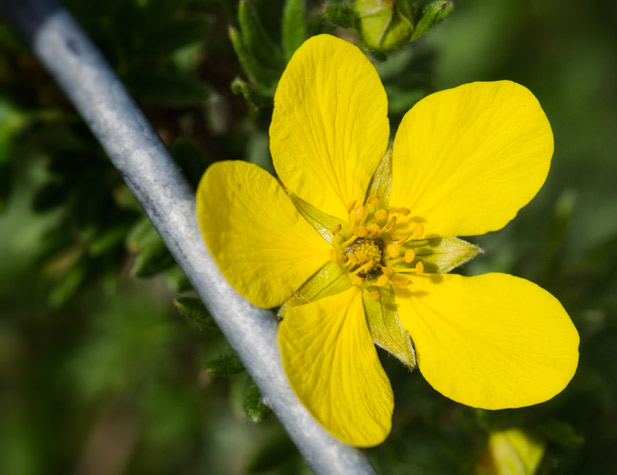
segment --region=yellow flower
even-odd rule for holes
[[[254,304],[267,309],[285,304],[278,339],[283,365],[293,390],[315,418],[334,436],[357,447],[381,444],[391,429],[393,398],[391,386],[380,364],[374,342],[391,352],[411,368],[415,362],[413,343],[420,371],[428,382],[443,395],[469,406],[490,409],[522,407],[548,400],[563,389],[575,373],[578,360],[578,333],[562,306],[553,296],[529,281],[501,273],[467,277],[442,273],[475,254],[475,247],[453,237],[483,234],[504,227],[537,192],[547,176],[553,149],[552,130],[538,102],[525,87],[506,81],[468,84],[425,97],[404,116],[390,152],[386,94],[374,68],[358,48],[333,36],[321,35],[309,39],[294,54],[278,85],[270,133],[272,157],[280,182],[255,165],[238,161],[213,164],[203,177],[197,195],[198,218],[206,242],[223,275],[238,292]]]

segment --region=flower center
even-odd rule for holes
[[[360,205],[356,206],[356,202],[350,203],[348,208],[349,218],[349,232],[347,237],[339,236],[342,226],[337,224],[332,230],[333,240],[332,260],[336,261],[348,271],[353,284],[361,288],[370,298],[379,298],[378,288],[389,284],[398,287],[406,287],[412,282],[405,274],[421,275],[425,266],[412,249],[404,249],[405,244],[412,240],[420,238],[424,232],[423,224],[417,224],[409,235],[396,236],[397,221],[411,212],[408,208],[400,208],[393,212],[380,206],[381,200],[379,196],[373,195],[367,201],[366,206]]]

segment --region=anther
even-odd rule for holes
[[[394,281],[392,281],[392,284],[398,287],[402,287],[403,288],[409,286],[411,283],[411,281],[405,278],[401,278]]]
[[[354,232],[354,235],[360,238],[366,237],[369,233],[368,229],[367,228],[363,226],[359,226]]]
[[[416,264],[415,268],[417,276],[418,275],[422,275],[424,271],[424,266],[422,262],[420,261],[419,260]]]
[[[398,256],[400,252],[400,248],[397,244],[393,243],[392,243],[387,246],[387,250],[388,254],[391,258],[397,257]]]
[[[376,279],[375,285],[379,287],[383,287],[384,286],[389,282],[389,277],[385,274],[381,274],[377,280]]]
[[[352,221],[357,222],[359,222],[363,220],[364,216],[364,208],[362,205],[358,205],[360,206],[355,207],[352,212]]]
[[[335,236],[339,233],[342,228],[342,225],[339,223],[332,227],[331,232],[332,230],[332,235]]]
[[[355,200],[351,202],[347,205],[347,212],[350,213],[352,212],[356,205],[357,201],[358,200]]]
[[[390,230],[391,229],[396,225],[397,220],[395,216],[393,216],[387,224],[386,227],[386,229]]]
[[[420,237],[424,234],[424,226],[420,223],[413,228],[412,235],[412,239],[416,239]]]
[[[373,223],[367,226],[368,233],[368,237],[374,237],[378,235],[381,230],[381,228],[377,225]]]
[[[368,198],[367,203],[371,205],[376,205],[380,203],[381,199],[378,195],[372,195]]]
[[[408,208],[402,207],[397,210],[397,213],[403,215],[401,216],[406,216],[410,214],[410,210]]]
[[[412,250],[410,249],[405,251],[404,259],[406,263],[411,263],[415,258],[415,252]]]
[[[375,220],[378,221],[383,221],[387,220],[388,216],[388,211],[384,209],[379,209],[381,210],[376,211],[375,216]]]

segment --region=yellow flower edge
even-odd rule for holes
[[[553,150],[552,130],[538,102],[528,89],[509,81],[474,83],[432,94],[416,104],[404,118],[394,139],[390,174],[382,174],[376,184],[375,169],[386,163],[388,130],[386,94],[373,67],[357,47],[335,37],[321,35],[307,40],[292,57],[277,88],[270,132],[273,161],[282,184],[255,165],[242,162],[221,162],[210,167],[201,181],[197,196],[198,219],[209,251],[228,282],[252,303],[265,308],[277,306],[292,298],[280,326],[278,339],[283,365],[294,392],[323,427],[345,443],[365,447],[380,444],[391,430],[393,403],[392,390],[379,361],[364,314],[382,308],[393,331],[388,335],[404,350],[411,335],[420,372],[437,391],[462,404],[489,409],[521,407],[546,401],[564,389],[578,365],[578,333],[564,309],[552,295],[526,280],[502,274],[467,277],[439,273],[420,252],[427,239],[480,234],[503,227],[531,200],[546,179]],[[295,292],[318,273],[326,279],[334,265],[337,286],[314,292],[311,300],[301,305]],[[304,216],[312,211],[329,223],[312,226]],[[382,305],[365,305],[372,300]]]

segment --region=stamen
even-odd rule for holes
[[[412,239],[416,239],[420,237],[424,234],[424,226],[420,223],[413,228],[412,235]]]
[[[357,201],[358,200],[355,200],[351,202],[347,205],[347,212],[350,213],[352,212],[356,205]]]
[[[384,209],[379,209],[381,210],[376,211],[375,216],[375,220],[378,221],[386,221],[388,217],[388,211]]]
[[[418,261],[416,264],[415,268],[417,276],[418,275],[422,275],[424,271],[424,266],[422,262],[423,261]]]
[[[410,214],[410,210],[408,208],[402,207],[397,210],[397,213],[403,215],[401,216],[406,216]]]
[[[398,256],[400,252],[400,248],[397,244],[393,243],[392,243],[387,246],[387,250],[388,254],[391,258],[394,258]]]
[[[375,284],[376,286],[381,287],[385,286],[389,281],[389,277],[385,274],[383,274],[376,280]]]
[[[334,226],[333,226],[331,230],[332,232],[333,237],[337,235],[340,230],[342,229],[342,225],[339,223]]]
[[[390,230],[395,226],[397,221],[396,216],[393,216],[388,223],[385,228],[388,230]]]
[[[368,233],[368,237],[374,237],[378,235],[381,230],[381,228],[377,225],[373,223],[367,226]]]
[[[365,280],[356,275],[354,275],[352,279],[352,285],[359,286],[363,286]]]
[[[411,263],[415,258],[415,252],[412,250],[410,249],[405,251],[404,259],[406,263]]]
[[[381,198],[377,195],[372,195],[367,199],[368,204],[375,205],[379,204],[381,200]]]
[[[335,249],[330,249],[330,260],[334,262],[338,261],[338,257],[337,253]]]
[[[392,281],[392,285],[403,288],[408,287],[411,283],[411,281],[401,276],[399,279],[395,280]]]
[[[359,226],[355,231],[354,233],[358,238],[362,238],[367,236],[369,233],[368,229],[367,228],[363,226]]]
[[[380,291],[372,291],[366,293],[367,297],[374,300],[378,299],[380,295],[379,292]]]

